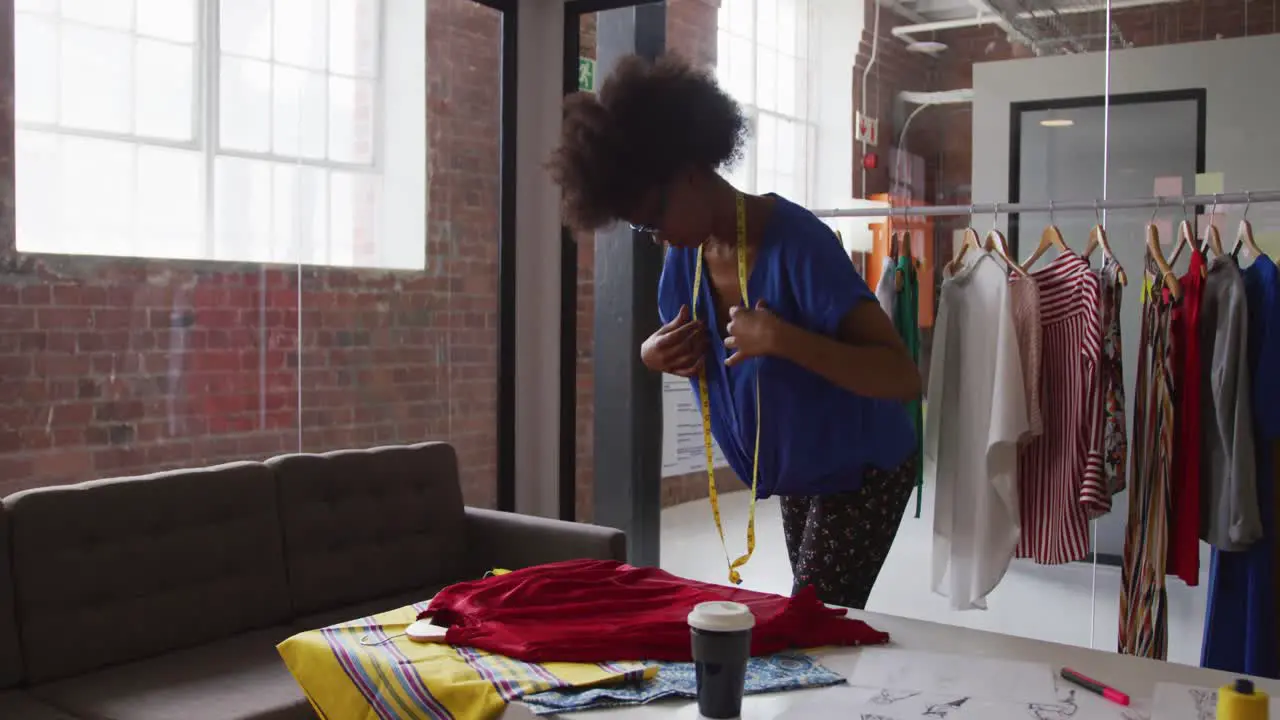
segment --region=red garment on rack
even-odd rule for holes
[[[846,610],[824,606],[810,586],[791,598],[686,580],[654,568],[638,568],[614,561],[575,560],[532,567],[479,580],[455,584],[442,590],[418,617],[447,627],[445,641],[453,645],[471,647],[528,662],[605,662],[631,660],[687,662],[692,660],[687,614],[700,602],[729,600],[747,605],[756,617],[751,646],[752,656],[771,655],[788,649],[887,643],[890,636],[846,615]]]
[[[1193,249],[1188,270],[1179,280],[1184,295],[1172,311],[1172,325],[1175,369],[1178,390],[1175,423],[1173,472],[1169,497],[1171,508],[1166,572],[1179,578],[1191,586],[1197,586],[1199,579],[1199,552],[1201,517],[1201,362],[1199,329],[1200,309],[1207,267],[1202,253]]]

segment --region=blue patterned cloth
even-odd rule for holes
[[[658,663],[658,671],[653,679],[605,687],[560,691],[546,691],[521,698],[537,716],[611,707],[642,705],[661,699],[677,697],[696,698],[696,677],[693,663]],[[828,686],[845,682],[845,678],[829,670],[810,657],[798,654],[780,654],[764,658],[752,658],[748,664],[745,691],[747,695]]]

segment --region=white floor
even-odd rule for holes
[[[927,482],[922,518],[914,519],[914,497],[892,550],[871,597],[868,610],[1014,635],[1114,651],[1116,644],[1120,571],[1118,567],[1097,566],[1076,563],[1060,566],[1039,566],[1027,560],[1016,560],[998,588],[988,598],[989,611],[949,611],[945,599],[929,591],[933,514]],[[726,582],[726,565],[706,499],[663,510],[662,519],[662,567],[677,575],[712,582]],[[753,558],[742,571],[745,588],[789,595],[791,582],[778,503],[775,498],[757,504],[757,548]],[[1189,588],[1177,579],[1169,579],[1169,661],[1198,665],[1206,597],[1207,576],[1198,588]],[[730,553],[736,556],[744,550],[748,500],[746,491],[721,495],[722,514]],[[1207,557],[1201,565],[1207,575]]]

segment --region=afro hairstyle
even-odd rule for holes
[[[696,68],[681,57],[668,54],[653,63],[638,56],[624,57],[605,80],[598,95],[584,91],[568,96],[564,103],[561,141],[548,163],[550,173],[563,192],[562,211],[566,223],[579,230],[597,230],[634,211],[649,191],[669,182],[686,169],[720,170],[740,159],[748,128],[743,110],[707,71]]]

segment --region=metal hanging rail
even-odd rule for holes
[[[1099,200],[1095,201],[1069,201],[1045,203],[977,203],[970,205],[922,206],[818,210],[813,213],[821,218],[862,217],[887,217],[979,215],[1029,213],[1045,213],[1136,209],[1184,208],[1190,206],[1206,206],[1280,202],[1280,190],[1269,190],[1196,195]]]

